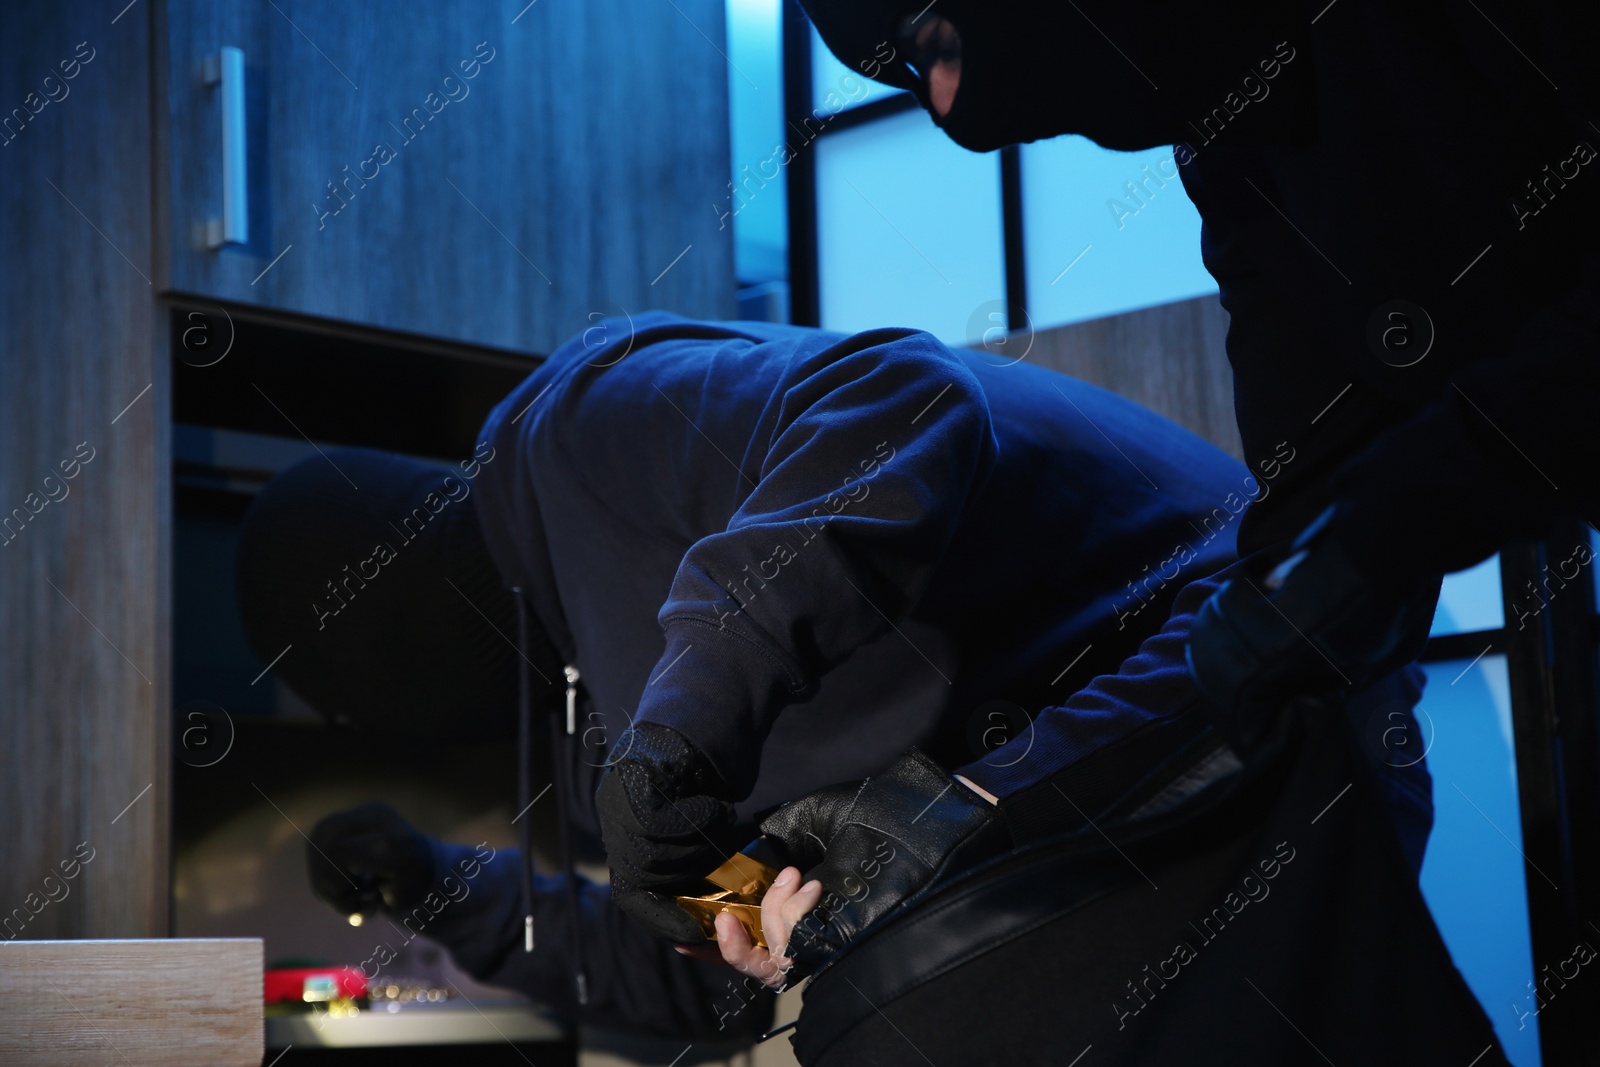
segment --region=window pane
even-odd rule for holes
[[[1430,632],[1434,636],[1501,628],[1505,624],[1498,554],[1467,570],[1448,575],[1443,580],[1439,602]]]
[[[1053,326],[1215,292],[1218,288],[1200,261],[1200,217],[1182,188],[1170,147],[1135,153],[1109,152],[1083,137],[1067,136],[1022,147],[1022,192],[1029,313],[1035,327]]]
[[[1540,1064],[1536,1020],[1529,984],[1533,977],[1506,658],[1496,655],[1478,659],[1426,664],[1428,683],[1417,716],[1423,732],[1433,784],[1435,820],[1421,875],[1421,889],[1454,961],[1489,1016],[1512,1064],[1522,1067]]]
[[[874,100],[894,95],[902,91],[872,80],[859,71],[853,71],[837,60],[813,27],[811,48],[813,81],[813,106],[819,116],[834,113]]]
[[[722,220],[733,225],[737,279],[746,284],[787,279],[787,235],[784,110],[781,53],[781,0],[727,0],[727,35],[732,167],[729,188],[715,199],[713,208]]]
[[[1004,321],[1004,286],[998,155],[975,155],[956,146],[920,111],[904,113],[823,137],[816,142],[820,307],[822,326],[846,332],[895,325],[923,328],[950,344],[964,344]]]

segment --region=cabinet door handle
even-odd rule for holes
[[[248,244],[248,205],[246,151],[244,56],[240,47],[224,46],[206,61],[205,84],[218,86],[222,125],[222,216],[205,220],[206,240],[209,248],[217,249],[227,244]]]

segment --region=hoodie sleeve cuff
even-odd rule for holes
[[[731,801],[746,798],[753,787],[759,770],[761,747],[780,709],[802,695],[808,686],[800,669],[775,650],[731,630],[701,620],[680,618],[667,623],[668,644],[640,699],[634,722],[653,722],[681,733],[706,759],[729,787]]]

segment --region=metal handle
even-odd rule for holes
[[[221,217],[206,220],[206,240],[209,248],[216,249],[228,244],[248,244],[248,201],[247,197],[244,56],[240,47],[224,46],[206,61],[205,84],[219,86],[222,123],[222,169],[223,191]]]

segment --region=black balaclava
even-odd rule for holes
[[[1025,4],[986,0],[800,0],[832,52],[852,70],[915,94],[955,142],[976,152],[1071,133],[1084,134],[1106,148],[1131,151],[1203,138],[1192,124],[1250,91],[1267,100],[1276,92],[1304,91],[1310,57],[1298,56],[1307,20],[1298,7],[1264,0],[1236,0],[1217,4],[1091,0]],[[910,23],[918,17],[944,16],[960,34],[961,75],[959,89],[947,117],[935,115],[919,73]],[[1282,64],[1278,44],[1286,40],[1301,62]],[[1241,90],[1246,77],[1264,88]]]
[[[332,450],[284,470],[263,489],[246,515],[237,558],[238,599],[248,641],[256,655],[322,715],[368,729],[467,741],[516,737],[518,665],[516,605],[490,558],[476,519],[472,483],[462,470],[368,450]],[[562,662],[538,626],[529,626],[527,655],[548,678],[560,679]]]

